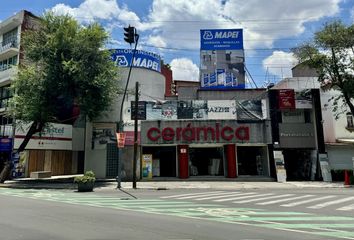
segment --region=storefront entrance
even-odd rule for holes
[[[311,154],[311,150],[304,150],[286,149],[288,150],[283,150],[284,159],[286,172],[287,176],[287,181],[307,181],[311,180],[312,159]]]
[[[152,176],[155,177],[176,177],[176,148],[175,146],[171,146],[159,147],[155,146],[157,147],[143,147],[142,149],[142,153],[145,154],[152,154]]]
[[[212,147],[208,148],[189,148],[189,176],[224,176],[224,164],[223,151],[223,147]]]
[[[269,176],[269,169],[267,151],[267,147],[265,146],[237,146],[237,159],[238,171],[238,175],[250,175]]]

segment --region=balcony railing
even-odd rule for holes
[[[13,39],[8,40],[5,42],[1,42],[0,45],[0,54],[12,48],[18,48],[18,43],[17,38],[13,38]]]
[[[13,126],[11,125],[0,125],[0,137],[4,137],[5,136],[9,137],[13,137]]]

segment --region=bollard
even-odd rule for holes
[[[349,186],[350,184],[350,179],[348,170],[345,170],[344,173],[345,174],[344,177],[344,184],[345,186]]]

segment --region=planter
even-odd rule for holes
[[[87,182],[80,182],[76,183],[78,184],[78,192],[92,192],[94,187],[95,182],[93,181],[89,181]]]

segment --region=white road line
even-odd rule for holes
[[[337,210],[343,211],[347,211],[354,210],[354,204],[350,205],[336,209]]]
[[[257,205],[268,205],[277,203],[281,202],[285,202],[294,200],[299,199],[311,197],[315,196],[313,195],[304,195],[302,196],[294,197],[290,197],[288,198],[275,200],[261,203],[257,203]]]
[[[209,192],[195,193],[183,194],[168,196],[164,196],[159,198],[171,198],[180,197],[187,196],[202,195],[212,193],[222,193],[225,191],[213,191]]]
[[[225,194],[218,196],[216,196],[206,197],[194,199],[199,201],[204,200],[218,199],[222,198],[234,196],[243,196],[246,194],[244,193],[240,193],[234,192],[236,193],[229,194]],[[247,194],[249,194],[248,192]]]
[[[236,201],[232,203],[246,203],[259,201],[263,200],[272,199],[284,197],[292,196],[295,194],[285,194],[281,195],[271,196],[259,198],[247,200],[241,201]],[[274,195],[273,193],[272,195]]]
[[[351,200],[354,200],[354,197],[347,197],[345,198],[333,201],[323,203],[308,207],[306,208],[314,209],[318,209],[332,205],[334,205],[340,203],[347,202]]]
[[[331,195],[328,196],[320,197],[307,200],[297,202],[286,204],[281,205],[279,206],[286,207],[291,207],[300,205],[313,202],[321,200],[323,200],[335,197],[337,196]]]
[[[202,194],[190,196],[181,197],[175,198],[178,199],[191,199],[201,197],[205,197],[210,196],[219,195],[223,193],[224,193],[224,191],[222,192],[217,192],[206,194]]]
[[[241,199],[243,199],[257,197],[265,196],[274,195],[274,193],[264,193],[260,194],[250,193],[246,193],[242,195],[240,195],[241,197],[224,198],[223,199],[213,200],[215,202],[222,202],[231,201]],[[246,196],[247,195],[249,196]]]

